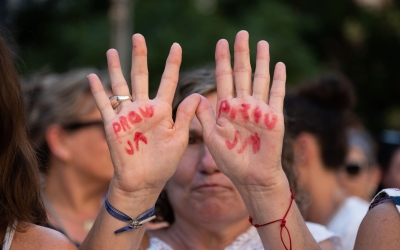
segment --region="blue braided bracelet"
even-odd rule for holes
[[[122,221],[127,222],[131,225],[129,225],[117,230],[114,233],[117,235],[123,232],[128,231],[134,229],[139,229],[143,224],[156,218],[155,214],[154,216],[155,210],[155,206],[141,214],[137,218],[133,219],[124,213],[118,210],[111,205],[108,200],[108,197],[106,197],[105,202],[105,207],[108,213],[115,218]]]

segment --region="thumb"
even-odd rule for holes
[[[202,126],[203,130],[203,134],[210,134],[215,125],[216,121],[213,108],[209,102],[204,96],[200,96],[201,99],[196,111],[196,115],[200,122]]]
[[[177,131],[186,135],[187,137],[188,133],[190,124],[192,121],[194,117],[197,108],[201,100],[201,96],[198,94],[192,94],[184,99],[180,104],[178,107],[176,115],[175,126]]]

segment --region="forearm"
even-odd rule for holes
[[[307,227],[294,200],[288,212],[291,199],[291,194],[289,184],[283,171],[279,171],[278,175],[281,175],[275,185],[261,190],[259,187],[239,186],[237,187],[245,203],[250,216],[252,217],[254,224],[263,224],[283,218],[287,210],[288,213],[285,219],[285,225],[289,231],[292,245],[292,249],[320,249],[318,245],[307,228]],[[262,226],[257,228],[259,234],[265,249],[285,249],[280,236],[282,229],[282,234],[283,240],[288,249],[290,249],[290,242],[288,234],[285,228],[281,228],[282,220],[268,225]]]
[[[131,249],[138,250],[147,225],[144,224],[141,228],[129,230],[117,235],[113,232],[130,224],[119,220],[110,215],[103,205],[91,230],[79,249],[83,249],[87,250],[94,249]],[[154,206],[158,195],[154,194],[143,195],[145,193],[135,194],[133,193],[128,195],[117,192],[111,187],[108,194],[109,203],[114,207],[130,216],[131,218],[135,218],[152,207]]]

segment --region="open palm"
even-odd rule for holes
[[[220,170],[232,180],[236,186],[244,185],[263,186],[272,185],[275,173],[281,170],[281,155],[284,130],[283,111],[283,102],[285,91],[286,72],[283,62],[276,65],[271,91],[269,95],[269,84],[270,80],[269,67],[269,44],[264,41],[259,42],[257,48],[256,70],[254,76],[254,81],[252,85],[252,72],[250,64],[249,48],[248,43],[249,36],[247,32],[241,31],[237,35],[234,47],[235,53],[233,75],[230,60],[230,54],[227,40],[221,40],[217,43],[215,56],[216,60],[216,70],[217,92],[218,97],[216,115],[204,97],[201,102],[196,113],[203,127],[205,141]]]
[[[97,75],[89,75],[89,80],[94,97],[103,119],[106,131],[107,139],[115,171],[113,182],[114,186],[125,192],[154,189],[155,193],[159,193],[168,179],[172,176],[187,145],[189,124],[193,117],[200,99],[199,95],[192,95],[182,102],[178,109],[176,123],[172,119],[172,110],[171,105],[178,79],[182,51],[178,44],[172,45],[157,95],[152,101],[148,96],[148,84],[147,51],[145,41],[142,35],[134,34],[133,41],[132,68],[131,72],[133,101],[126,100],[122,102],[116,111],[114,111]],[[111,79],[113,94],[120,96],[129,96],[130,92],[122,73],[117,51],[112,49],[107,52],[108,67]]]

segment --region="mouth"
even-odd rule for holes
[[[228,190],[228,188],[227,187],[216,184],[203,184],[205,185],[200,185],[193,188],[193,191],[200,192],[223,192]]]

